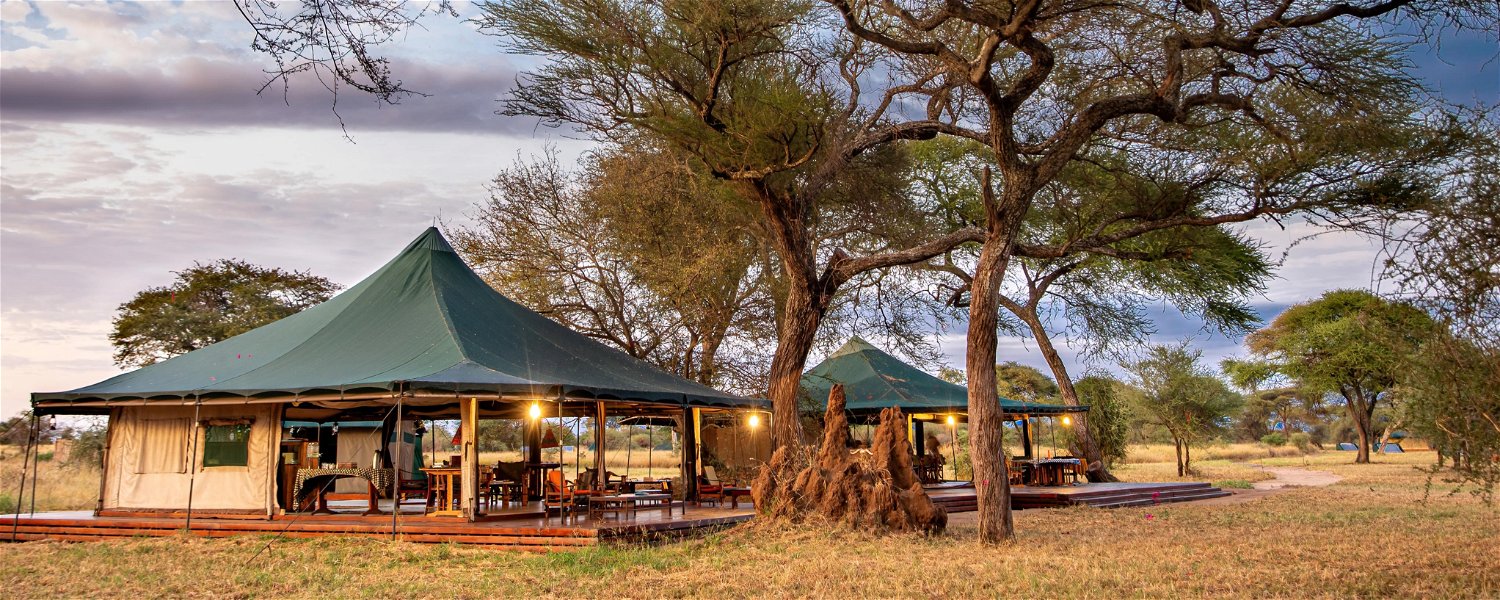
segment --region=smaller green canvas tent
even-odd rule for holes
[[[801,381],[802,389],[820,410],[826,409],[829,391],[836,382],[845,384],[846,410],[852,416],[876,416],[883,408],[896,407],[908,414],[933,413],[967,415],[967,389],[929,374],[884,352],[856,336],[804,375]],[[1088,407],[1033,403],[1000,397],[1001,407],[1006,415],[1052,415],[1087,411]]]

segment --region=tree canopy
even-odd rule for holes
[[[1169,430],[1176,448],[1178,476],[1186,476],[1191,473],[1191,448],[1207,436],[1223,429],[1229,419],[1242,405],[1242,397],[1230,390],[1226,384],[1200,363],[1201,351],[1191,350],[1186,343],[1174,346],[1154,345],[1147,348],[1140,358],[1122,363],[1140,393],[1138,414],[1146,416],[1155,424]]]
[[[237,259],[222,259],[208,264],[198,263],[178,273],[171,284],[145,289],[118,308],[110,339],[116,350],[114,360],[119,366],[143,366],[203,347],[289,316],[329,299],[340,287],[325,278],[304,272],[257,266]]]
[[[1355,425],[1360,449],[1357,462],[1367,462],[1374,434],[1371,420],[1378,404],[1392,400],[1388,393],[1398,382],[1409,358],[1435,331],[1435,323],[1426,313],[1412,306],[1387,300],[1363,290],[1338,290],[1325,293],[1319,299],[1295,305],[1278,315],[1268,326],[1249,335],[1246,342],[1250,351],[1281,374],[1294,381],[1307,393],[1332,393],[1342,398]]]

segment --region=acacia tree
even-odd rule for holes
[[[1008,488],[1000,455],[1000,417],[993,392],[999,289],[1012,257],[1056,258],[1171,227],[1215,225],[1313,209],[1338,195],[1365,203],[1403,194],[1403,175],[1423,162],[1395,149],[1407,147],[1419,85],[1401,72],[1398,41],[1361,21],[1397,13],[1428,26],[1443,22],[1492,27],[1498,10],[1493,4],[1454,0],[1386,0],[1363,4],[1253,0],[1226,6],[1212,0],[1157,7],[1100,0],[1028,0],[982,4],[952,2],[900,4],[891,0],[827,0],[839,13],[849,34],[884,51],[889,70],[903,77],[893,88],[929,109],[906,125],[933,124],[944,114],[961,118],[940,131],[989,145],[1000,180],[997,191],[987,170],[982,182],[986,236],[973,271],[966,364],[981,539],[988,543],[1010,538]],[[1192,190],[1194,180],[1210,184],[1184,202],[1140,210],[1125,208],[1083,237],[1065,243],[1032,248],[1020,234],[1035,197],[1073,162],[1088,159],[1105,147],[1171,165]]]
[[[120,366],[143,366],[203,347],[289,316],[329,299],[340,287],[325,278],[305,272],[263,267],[235,259],[222,259],[208,264],[196,263],[190,268],[175,273],[176,279],[169,285],[149,288],[138,293],[129,301],[119,306],[109,339],[116,349],[114,360]]]
[[[800,377],[819,327],[843,286],[863,273],[923,260],[980,235],[974,227],[944,233],[902,195],[870,186],[886,177],[893,161],[903,160],[899,140],[936,135],[937,127],[890,125],[890,102],[866,107],[860,79],[867,67],[856,48],[820,39],[808,4],[801,2],[635,2],[602,0],[487,2],[478,21],[482,31],[500,36],[504,46],[513,51],[547,59],[524,77],[506,104],[506,114],[539,116],[546,123],[579,127],[608,141],[645,132],[696,158],[713,176],[732,182],[758,207],[769,244],[779,259],[785,295],[781,303],[778,340],[769,371],[768,389],[774,405],[773,440],[777,448],[800,446],[802,437],[796,411]],[[831,236],[817,234],[824,204],[848,198],[842,230]]]
[[[1372,421],[1377,405],[1392,402],[1391,391],[1407,367],[1407,360],[1435,330],[1435,324],[1427,314],[1412,306],[1389,301],[1363,290],[1338,290],[1326,293],[1318,299],[1293,306],[1276,317],[1268,326],[1249,335],[1245,342],[1254,355],[1310,393],[1333,393],[1342,398],[1355,429],[1359,449],[1355,463],[1369,463],[1371,446],[1376,435]]]
[[[1242,398],[1200,364],[1201,351],[1192,350],[1184,343],[1174,346],[1152,345],[1136,360],[1124,362],[1121,366],[1131,374],[1134,384],[1140,392],[1139,413],[1150,417],[1151,422],[1169,431],[1175,445],[1178,477],[1191,475],[1191,447],[1205,436],[1222,429],[1225,422],[1242,404]]]
[[[1182,227],[1155,231],[1080,253],[1058,258],[1016,258],[1016,266],[1000,293],[999,304],[1018,319],[1034,340],[1058,383],[1060,400],[1069,405],[1081,404],[1066,366],[1052,341],[1054,335],[1065,333],[1070,340],[1080,340],[1089,353],[1097,355],[1143,340],[1151,331],[1151,321],[1145,315],[1147,302],[1162,300],[1229,336],[1250,331],[1258,320],[1245,301],[1249,295],[1262,291],[1271,268],[1256,244],[1223,226],[1213,227]],[[1020,234],[1029,239],[1061,244],[1101,227],[1100,219],[1114,219],[1122,206],[1144,207],[1185,202],[1181,197],[1194,192],[1169,181],[1155,181],[1119,167],[1117,159],[1114,165],[1098,163],[1076,165],[1040,193]],[[1091,430],[1092,421],[1077,420],[1072,426],[1077,451],[1089,461],[1091,481],[1117,481],[1107,470],[1102,450]],[[953,289],[951,303],[967,305],[971,276],[953,258],[965,249],[956,249],[925,268],[953,276],[962,283]],[[1066,332],[1048,330],[1058,320],[1066,324]]]

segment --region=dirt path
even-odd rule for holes
[[[1239,463],[1240,465],[1255,468],[1273,474],[1273,479],[1254,482],[1251,490],[1230,489],[1232,496],[1196,501],[1192,504],[1212,505],[1237,504],[1281,492],[1289,488],[1304,487],[1320,487],[1330,485],[1341,480],[1341,477],[1330,472],[1305,469],[1297,467],[1272,467],[1249,463]]]

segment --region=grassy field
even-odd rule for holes
[[[1345,478],[1330,487],[1294,489],[1241,503],[1105,510],[1084,508],[1017,512],[1017,541],[995,549],[978,544],[971,519],[959,518],[944,536],[876,536],[821,527],[746,526],[705,539],[654,547],[602,548],[537,556],[463,548],[353,539],[277,540],[266,549],[269,538],[155,539],[79,544],[41,542],[0,546],[0,586],[17,597],[88,596],[328,597],[644,596],[1032,596],[1078,598],[1154,597],[1500,597],[1500,513],[1465,494],[1447,496],[1442,487],[1423,505],[1425,477],[1415,469],[1432,460],[1427,452],[1378,458],[1375,465],[1351,466],[1347,452],[1260,460],[1331,471]]]

